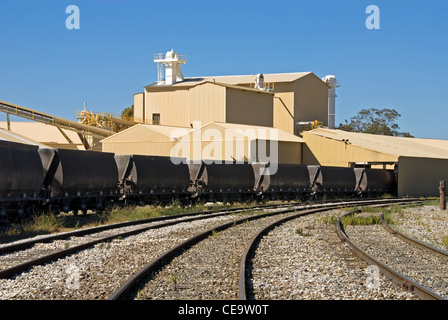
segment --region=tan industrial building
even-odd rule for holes
[[[269,126],[273,126],[273,94],[269,92],[209,81],[197,83],[187,81],[186,84],[182,83],[171,86],[146,86],[145,103],[143,104],[143,94],[135,95],[134,106],[134,120],[149,124],[188,127],[193,127],[193,121],[199,121],[203,124],[213,121]],[[147,107],[142,112],[142,104]]]
[[[275,128],[215,122],[211,122],[198,128],[185,128],[181,127],[139,124],[102,140],[103,152],[112,152],[118,154],[134,154],[181,157],[191,160],[197,160],[202,159],[222,161],[252,161],[269,160],[282,163],[302,163],[302,157],[303,139]]]
[[[439,180],[448,180],[448,140],[405,138],[355,133],[335,130],[335,89],[339,86],[334,76],[330,75],[321,79],[311,72],[225,76],[192,77],[184,78],[180,66],[187,62],[187,58],[171,51],[165,54],[156,54],[154,61],[158,66],[158,80],[145,87],[144,91],[134,95],[134,120],[138,124],[111,136],[111,132],[98,128],[100,136],[108,137],[102,140],[102,151],[120,154],[134,154],[185,157],[191,160],[204,159],[222,161],[268,161],[281,163],[314,164],[345,167],[367,166],[397,170],[398,196],[438,196]],[[88,130],[83,127],[73,131],[64,129],[57,125],[54,117],[40,113],[41,117],[48,117],[54,125],[32,122],[11,122],[11,131],[0,129],[0,140],[21,141],[57,148],[72,148],[84,150],[88,144],[81,136]],[[2,111],[16,115],[19,109],[23,111],[23,115],[31,114],[34,120],[34,111],[4,103]],[[300,133],[300,125],[317,122],[324,127]],[[7,122],[0,122],[0,127],[7,128]],[[94,141],[91,145],[100,148],[101,144]]]
[[[203,125],[213,121],[249,125],[274,127],[292,134],[297,134],[297,123],[306,121],[310,122],[316,120],[327,127],[329,116],[329,91],[330,87],[324,79],[320,79],[312,72],[226,76],[191,77],[184,78],[179,66],[187,61],[176,53],[172,51],[165,54],[159,54],[155,60],[159,65],[159,73],[165,72],[165,80],[160,74],[158,81],[144,87],[144,91],[134,95],[134,121],[147,124],[188,127],[193,127],[193,121],[200,121]]]
[[[270,154],[278,156],[276,160],[282,163],[303,163],[303,141],[298,135],[298,123],[318,121],[322,125],[329,125],[329,91],[331,87],[325,79],[321,79],[311,72],[225,76],[193,77],[184,78],[180,66],[187,61],[185,57],[171,51],[165,54],[156,54],[154,62],[158,63],[159,76],[157,81],[144,87],[144,91],[134,95],[134,120],[146,126],[134,127],[103,140],[103,151],[167,156],[172,155],[185,157],[189,159],[235,160],[242,161],[259,161],[262,153],[266,159]],[[166,126],[168,134],[172,128],[180,127],[194,130],[180,137],[148,133]],[[262,136],[267,132],[272,132],[272,136]]]
[[[192,160],[203,159],[219,161],[247,161],[251,162],[266,161],[282,163],[302,163],[302,157],[303,139],[299,137],[275,128],[227,123],[212,122],[203,126],[180,138],[174,149],[174,155]]]
[[[40,148],[48,148],[50,147],[46,145],[34,140],[29,138],[29,137],[18,134],[13,132],[6,129],[2,129],[0,125],[0,140],[18,143],[37,146]]]
[[[51,125],[47,125],[43,123],[22,121],[24,122],[14,121],[9,124],[11,133],[20,135],[26,137],[46,146],[53,148],[85,150],[83,143],[78,134],[74,131],[61,128]],[[0,121],[0,128],[8,128],[8,125],[6,121]]]
[[[320,128],[310,131],[304,132],[303,137],[305,144],[303,158],[305,163],[332,166],[350,167],[368,165],[375,167],[397,168],[398,196],[436,196],[440,193],[438,189],[440,180],[448,180],[448,140],[442,140],[397,137],[347,132],[340,130],[333,130]]]
[[[190,128],[184,128],[171,126],[149,125],[139,124],[134,126],[102,140],[103,152],[111,152],[117,154],[136,154],[145,155],[166,156],[170,156],[171,151],[176,143],[179,137],[187,134],[193,130]]]

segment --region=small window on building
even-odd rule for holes
[[[155,125],[159,125],[160,123],[160,114],[158,113],[153,113],[152,118],[152,124]]]

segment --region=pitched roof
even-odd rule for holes
[[[59,130],[56,126],[44,124],[39,122],[19,121],[13,121],[9,124],[11,125],[11,130],[16,134],[21,135],[25,137],[31,137],[34,141],[38,141],[42,143],[70,144],[69,143],[62,133]],[[61,129],[69,138],[73,143],[77,145],[82,146],[82,142],[77,133],[74,131],[61,128]],[[0,121],[0,127],[7,128],[7,121]]]
[[[305,141],[299,137],[276,128],[260,126],[238,124],[230,123],[218,122],[214,121],[207,124],[195,130],[200,130],[208,126],[212,125],[216,125],[235,132],[239,134],[243,135],[253,140],[257,139],[262,140],[272,140],[274,137],[277,141],[302,143]]]
[[[10,131],[9,130],[0,128],[0,140],[14,142],[23,144],[34,145],[39,147],[40,148],[50,148],[46,145],[41,143],[27,137],[14,132]]]
[[[208,83],[235,89],[240,90],[257,92],[258,93],[262,93],[269,94],[273,95],[274,93],[266,91],[248,87],[234,85],[221,82],[209,81],[204,81],[194,85],[197,86],[202,85]]]
[[[124,134],[135,129],[136,127],[145,128],[145,129],[154,131],[168,137],[173,138],[178,138],[183,135],[187,134],[193,130],[194,129],[186,127],[168,126],[161,125],[143,124],[138,124],[119,132],[100,141],[102,142],[110,140],[113,140],[117,135]]]
[[[230,85],[247,84],[254,83],[255,81],[256,75],[233,75],[229,76],[215,76],[197,77],[193,77],[185,78],[184,81],[178,82],[172,85],[159,85],[155,82],[145,87],[156,87],[171,86],[175,87],[194,86],[204,82],[217,82]],[[311,72],[298,72],[296,73],[285,73],[267,74],[263,74],[265,82],[291,82],[313,73]]]
[[[414,138],[399,137],[361,133],[347,132],[342,130],[318,128],[307,132],[320,136],[335,140],[341,141],[375,151],[397,156],[417,157],[428,158],[439,158],[448,159],[448,140]]]

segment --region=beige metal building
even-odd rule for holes
[[[38,146],[40,148],[48,148],[50,147],[39,142],[24,136],[2,128],[0,126],[0,140],[18,143],[32,145]]]
[[[440,180],[448,180],[448,140],[407,138],[347,132],[340,130],[316,129],[303,133],[303,138],[306,144],[303,155],[304,163],[346,167],[370,164],[374,167],[398,168],[398,196],[436,196],[440,193],[438,189]]]
[[[208,81],[195,82],[190,80],[169,86],[161,85],[150,85],[145,88],[145,94],[135,95],[134,106],[134,120],[146,123],[172,126],[193,127],[193,121],[199,121],[203,124],[213,121],[272,126],[273,110],[273,94],[265,91],[229,85],[224,83]],[[141,107],[145,106],[143,113]]]
[[[212,122],[194,130],[186,136],[181,137],[175,147],[174,155],[180,157],[197,160],[236,161],[247,161],[251,162],[266,161],[282,163],[301,163],[302,159],[302,151],[303,139],[278,129],[270,127],[255,126],[216,122]]]
[[[203,124],[213,121],[260,126],[272,126],[292,134],[296,133],[296,123],[300,121],[312,121],[317,120],[327,126],[328,120],[328,85],[311,72],[232,76],[222,76],[187,78],[169,85],[156,82],[145,87],[145,91],[134,95],[134,120],[142,123],[191,127],[194,121],[199,121]]]
[[[190,128],[184,128],[171,126],[151,125],[139,124],[124,130],[112,136],[102,140],[103,152],[111,152],[117,154],[136,154],[162,156],[170,156],[171,151],[176,143],[179,137],[186,135],[193,130]]]
[[[198,128],[188,128],[169,126],[139,124],[102,140],[103,151],[119,154],[134,154],[181,157],[191,160],[246,161],[267,161],[283,163],[301,163],[302,157],[303,139],[275,128],[215,122],[211,122]]]
[[[75,131],[59,128],[58,127],[37,122],[21,122],[10,122],[10,126],[11,132],[33,140],[52,148],[71,149],[85,150],[84,145],[79,136]],[[0,128],[7,128],[7,121],[0,121]]]

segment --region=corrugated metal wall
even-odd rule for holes
[[[212,123],[183,137],[178,143],[175,148],[180,151],[182,151],[182,156],[191,159],[208,159],[228,161],[235,160],[248,160],[250,156],[250,148],[248,138],[240,134],[224,130],[226,129],[216,124]]]
[[[152,124],[153,114],[160,114],[160,125],[188,127],[190,126],[190,102],[189,93],[187,88],[181,88],[165,87],[163,88],[150,89],[152,90],[146,93],[146,104],[145,106],[146,110],[145,115],[147,124]]]
[[[206,124],[213,121],[225,122],[226,91],[225,87],[209,83],[205,83],[190,89],[190,94],[189,98],[191,109],[191,114],[188,115],[188,127],[195,121],[200,121],[202,125]]]
[[[265,92],[258,92],[250,90],[242,90],[228,87],[226,90],[226,115],[225,122],[232,123],[272,127],[273,125],[273,95]]]
[[[171,150],[175,143],[176,142],[170,140],[170,137],[149,129],[141,125],[136,125],[104,140],[102,148],[103,152],[110,152],[118,154],[131,154],[152,155],[169,156]]]
[[[148,124],[152,124],[152,114],[160,114],[160,124],[178,126],[191,127],[194,121],[200,121],[203,126],[212,121],[247,124],[262,126],[273,126],[294,135],[295,122],[319,120],[327,125],[328,119],[328,88],[325,83],[314,74],[310,73],[291,82],[275,82],[274,87],[274,95],[266,92],[240,89],[232,86],[219,83],[205,82],[194,86],[182,85],[151,87],[147,88],[144,112],[136,111],[136,118],[145,117]],[[141,109],[140,96],[136,96],[135,106]]]
[[[142,92],[140,93],[134,94],[134,121],[137,122],[143,123],[145,118],[144,110],[145,112],[144,103],[144,93]]]
[[[320,79],[312,73],[301,78],[294,82],[294,115],[295,121],[313,121],[315,120],[322,121],[324,126],[328,126],[328,86]]]
[[[315,164],[316,159],[321,165],[332,166],[348,167],[350,162],[391,162],[399,160],[397,156],[374,151],[361,147],[348,144],[344,142],[323,137],[304,131],[303,136],[308,150],[304,152],[304,158],[303,160],[305,164]]]
[[[175,143],[173,142],[141,142],[133,141],[135,142],[119,143],[115,142],[103,143],[103,152],[109,152],[117,154],[132,154],[145,155],[166,156],[170,156],[170,153]]]
[[[399,157],[398,164],[398,196],[439,196],[439,182],[442,180],[448,180],[448,159],[421,158],[415,157]]]

